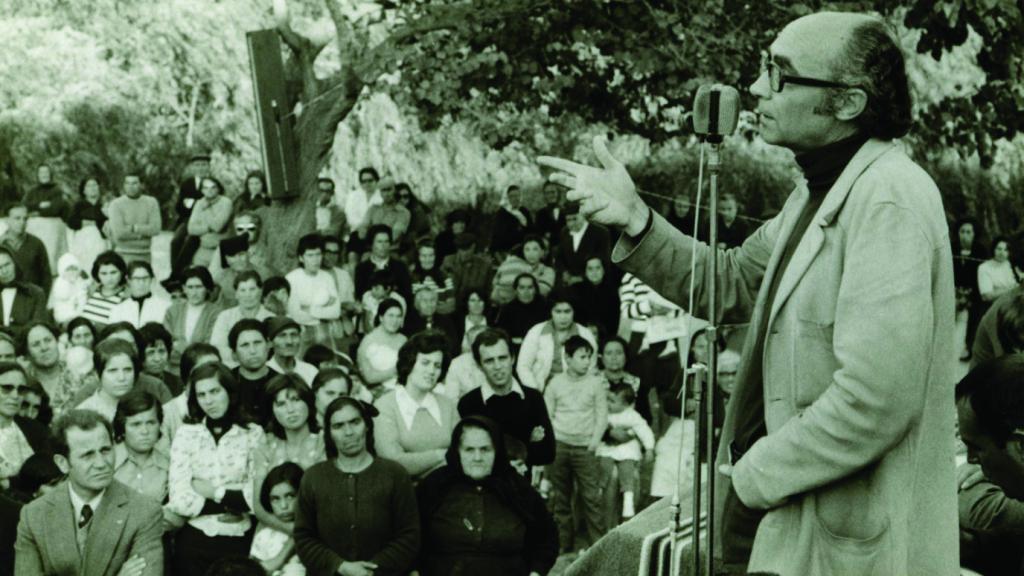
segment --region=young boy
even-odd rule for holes
[[[644,456],[652,459],[655,441],[653,433],[647,422],[634,408],[636,398],[635,391],[628,383],[613,384],[607,394],[608,412],[608,427],[626,431],[632,438],[624,443],[615,443],[606,435],[596,453],[600,459],[603,475],[608,478],[617,469],[619,490],[622,495],[622,518],[630,518],[635,515],[634,498],[637,481],[638,464]]]
[[[591,542],[596,542],[605,531],[601,496],[603,481],[596,451],[607,427],[608,413],[606,393],[607,383],[600,374],[590,373],[590,361],[594,350],[590,343],[578,334],[568,338],[565,343],[565,370],[552,378],[544,392],[544,397],[551,420],[556,442],[556,457],[548,469],[552,486],[553,512],[559,531],[562,552],[573,552],[573,522],[571,508],[574,479],[581,492],[584,518]]]

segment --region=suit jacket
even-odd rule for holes
[[[6,325],[16,332],[32,322],[46,320],[47,316],[46,304],[47,300],[46,294],[38,287],[33,284],[17,281],[15,285],[17,292],[10,313],[10,322]]]
[[[748,385],[752,363],[761,362],[766,431],[733,466],[731,478],[716,472],[715,527],[722,532],[722,507],[731,486],[746,505],[768,511],[758,527],[748,570],[781,574],[958,575],[957,493],[954,464],[954,290],[949,238],[941,198],[933,180],[893,144],[871,139],[862,146],[825,197],[783,273],[771,309],[765,308],[766,294],[797,219],[810,197],[805,182],[800,182],[777,216],[762,226],[738,248],[720,252],[698,242],[696,276],[706,279],[708,259],[718,257],[718,295],[725,314],[750,318],[750,334],[765,333],[762,357],[752,358],[755,337],[746,339],[735,390]],[[650,232],[637,242],[624,236],[616,247],[613,259],[673,302],[687,302],[693,242],[656,215]],[[729,446],[736,432],[736,406],[728,406],[720,446]],[[708,293],[701,283],[695,296],[706,316]],[[730,462],[730,449],[718,449],[717,465]],[[715,554],[721,558],[722,533],[717,534]]]
[[[579,245],[579,248],[574,250],[572,238],[567,227],[561,230],[558,243],[555,249],[555,267],[558,273],[557,282],[561,282],[562,273],[566,271],[576,276],[583,276],[587,260],[595,256],[600,257],[607,265],[610,257],[610,242],[608,230],[596,224],[588,224]],[[609,268],[606,264],[606,274]]]
[[[163,575],[162,514],[160,506],[114,480],[107,489],[93,518],[83,555],[79,553],[76,537],[76,521],[67,483],[63,483],[45,495],[26,505],[22,510],[17,532],[15,573],[21,576],[52,575],[57,576],[114,576],[131,556],[139,555],[146,560],[146,576],[159,576]]]

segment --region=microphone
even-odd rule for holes
[[[734,87],[719,84],[700,86],[695,97],[693,108],[693,116],[694,130],[701,139],[720,144],[724,136],[734,133],[737,126],[739,110],[739,93]]]

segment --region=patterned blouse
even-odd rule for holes
[[[271,433],[266,433],[262,445],[258,448],[256,456],[257,468],[257,478],[262,479],[273,468],[287,462],[293,462],[297,464],[304,470],[317,463],[326,460],[324,438],[322,433],[310,433],[304,440],[302,445],[297,452],[289,452],[287,442]]]
[[[9,479],[17,475],[24,463],[34,452],[18,425],[11,421],[8,426],[0,428],[0,487],[5,488],[9,487]]]
[[[242,522],[226,523],[219,520],[218,515],[200,515],[206,499],[194,490],[192,484],[194,478],[209,481],[215,489],[240,490],[251,510],[254,502],[253,483],[255,472],[256,453],[265,441],[262,428],[252,424],[244,428],[236,424],[217,441],[204,423],[196,424],[183,424],[177,430],[171,446],[169,476],[168,480],[169,498],[167,508],[172,512],[190,519],[188,523],[208,536],[244,536],[251,526],[251,519],[248,514]]]

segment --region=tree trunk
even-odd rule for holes
[[[341,87],[338,79],[339,84],[330,83],[342,89],[322,92],[321,99],[303,103],[304,107],[295,124],[296,150],[290,152],[297,155],[300,187],[300,196],[286,201],[276,201],[267,209],[264,227],[270,250],[269,256],[271,265],[283,274],[295,268],[297,264],[296,250],[299,238],[315,231],[315,209],[318,178],[328,159],[339,124],[354,107],[358,99],[359,90],[354,85]]]

